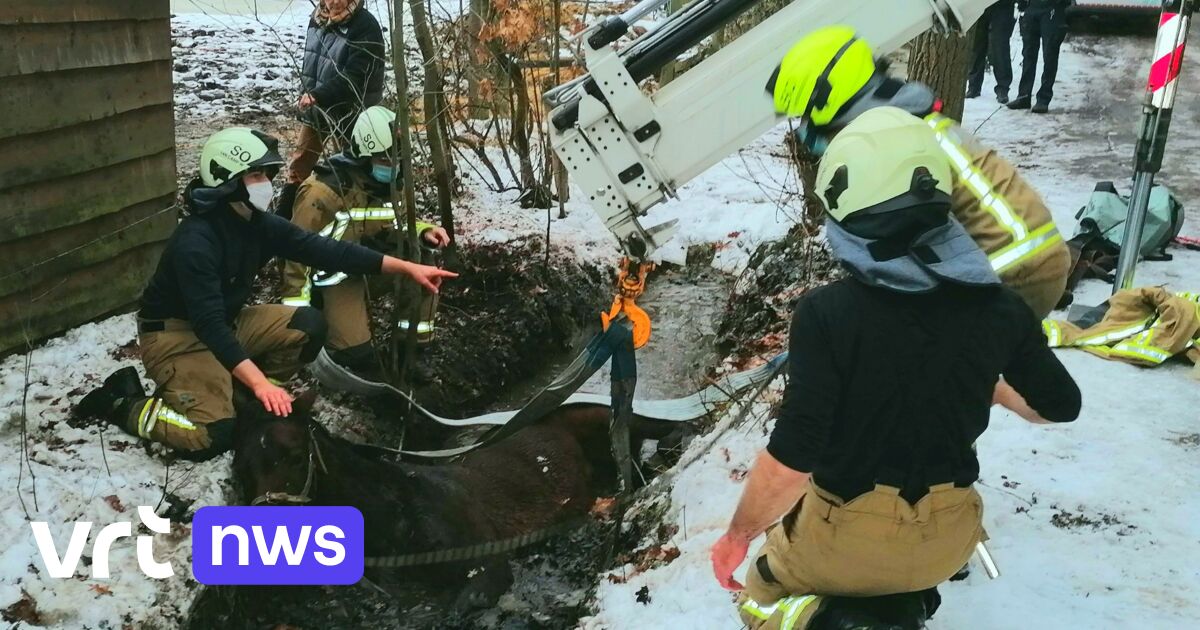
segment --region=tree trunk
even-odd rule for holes
[[[795,141],[794,135],[788,134],[785,138],[785,143],[788,147],[794,164],[797,170],[797,175],[801,185],[803,213],[800,221],[807,233],[815,233],[820,225],[824,215],[824,206],[816,191],[815,181],[819,163],[819,159]]]
[[[550,203],[550,193],[548,187],[538,181],[532,162],[532,155],[530,113],[531,108],[529,90],[522,69],[513,56],[503,51],[496,41],[489,44],[492,50],[493,55],[509,79],[512,87],[513,112],[510,122],[510,142],[517,156],[520,173],[520,185],[522,192],[519,205],[524,208],[548,208]]]
[[[953,35],[947,36],[930,31],[919,36],[910,45],[908,64],[908,78],[928,85],[943,103],[942,113],[958,121],[962,120],[967,79],[971,55],[970,45],[973,35],[973,29],[964,36]]]
[[[484,25],[489,22],[494,12],[490,0],[470,0],[470,10],[466,25],[468,31],[465,43],[469,51],[470,64],[467,72],[468,92],[468,118],[475,120],[487,120],[490,116],[491,102],[483,97],[481,85],[484,78],[489,76],[492,65],[490,56],[479,39]]]
[[[415,361],[417,330],[415,323],[420,319],[420,287],[413,283],[402,283],[398,276],[393,285],[395,300],[392,317],[391,336],[391,367],[396,382],[401,389],[405,389],[408,381],[408,371]],[[407,165],[411,174],[413,153],[410,131],[410,118],[407,94],[408,88],[407,68],[404,57],[403,0],[394,0],[392,8],[393,13],[392,36],[392,60],[396,79],[397,101],[396,109],[399,143],[394,143],[390,153],[393,164]],[[415,184],[412,176],[405,176],[403,180],[402,200],[394,178],[391,184],[391,201],[396,220],[407,225],[407,259],[420,263],[416,224]],[[407,315],[410,324],[407,335],[399,335],[398,324],[402,308],[410,305]],[[404,257],[405,242],[398,240],[396,257]]]
[[[443,121],[448,114],[444,96],[444,82],[442,69],[436,55],[430,22],[423,0],[409,0],[416,38],[424,63],[424,88],[423,99],[426,116],[426,133],[437,191],[439,213],[442,225],[452,239],[448,255],[454,256],[455,238],[454,221],[451,201],[452,187],[448,150]]]

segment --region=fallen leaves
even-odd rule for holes
[[[617,502],[615,497],[601,497],[596,499],[590,510],[590,514],[594,517],[608,519],[612,514],[616,506]]]
[[[97,597],[104,596],[110,596],[113,594],[111,589],[105,585],[99,584],[93,584],[89,586],[89,590],[90,590],[97,594]]]
[[[38,626],[44,625],[43,621],[37,609],[36,601],[26,591],[21,590],[21,598],[6,608],[0,611],[0,616],[6,621],[11,623],[24,622],[31,625]]]
[[[123,504],[117,495],[109,495],[103,498],[104,500],[114,511],[124,513],[127,508]]]

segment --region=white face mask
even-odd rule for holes
[[[274,192],[272,183],[268,181],[262,181],[258,182],[245,184],[248,195],[248,200],[251,205],[260,210],[265,211],[269,211],[270,202],[272,201]]]

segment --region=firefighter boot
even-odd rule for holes
[[[337,364],[358,377],[371,382],[386,382],[385,376],[381,368],[375,351],[371,342],[337,350],[333,350],[328,353],[330,358]]]
[[[74,414],[80,418],[102,418],[119,425],[123,423],[126,409],[132,402],[146,397],[138,372],[132,365],[120,369],[108,376],[100,387],[87,394],[75,407]]]
[[[423,346],[417,345],[413,363],[409,369],[408,374],[409,380],[411,384],[419,386],[432,384],[436,377],[436,373],[425,355],[425,350]]]
[[[853,608],[831,606],[814,618],[809,627],[813,630],[905,630],[902,626],[896,625],[882,621],[870,614]]]

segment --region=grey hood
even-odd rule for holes
[[[873,241],[853,234],[831,219],[826,220],[826,234],[833,253],[852,274],[868,285],[904,293],[922,293],[932,291],[944,282],[973,286],[999,286],[1000,281],[985,254],[956,219],[947,216],[947,222],[916,237],[909,247],[907,255],[881,261],[874,258],[869,249]]]

